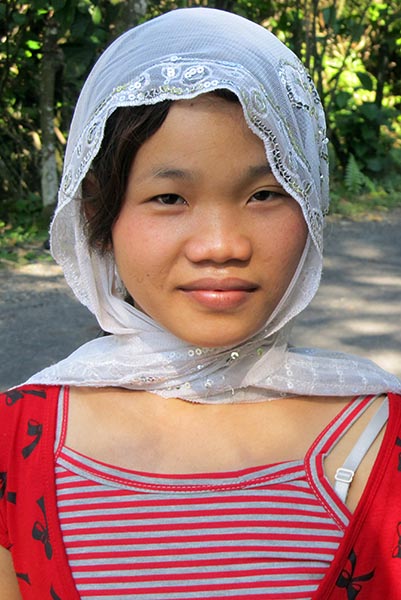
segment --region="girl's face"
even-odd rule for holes
[[[267,162],[263,143],[247,126],[240,105],[208,94],[195,99],[175,102],[160,129],[141,146],[132,165],[122,209],[112,229],[113,248],[119,273],[136,306],[178,337],[197,346],[212,347],[236,345],[255,334],[265,323],[288,287],[300,259],[307,238],[307,228],[299,205],[287,195],[272,174]]]

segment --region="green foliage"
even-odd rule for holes
[[[335,182],[332,187],[331,197],[330,214],[339,215],[346,218],[355,219],[366,217],[380,219],[382,214],[396,208],[401,208],[401,184],[390,193],[385,188],[380,182],[373,182],[374,189],[370,192],[366,191],[358,194],[351,194],[345,187],[343,182]]]
[[[352,154],[346,168],[345,177],[338,176],[338,172],[333,172],[331,191],[331,203],[330,212],[344,217],[357,218],[364,216],[369,216],[375,218],[380,218],[380,213],[390,210],[397,207],[401,207],[401,146],[395,145],[391,150],[388,157],[394,167],[385,174],[368,178],[361,170]]]
[[[54,0],[50,4],[44,0],[35,0],[28,4],[13,0],[7,0],[0,10],[0,113],[0,218],[8,222],[27,222],[27,213],[31,212],[32,193],[37,198],[40,193],[40,176],[41,170],[40,157],[41,139],[39,106],[40,100],[42,53],[45,29],[50,20],[57,24],[59,35],[58,43],[59,63],[56,86],[56,112],[55,127],[58,134],[57,159],[61,166],[64,148],[63,137],[67,132],[76,100],[87,73],[101,51],[113,36],[113,24],[118,16],[119,4],[94,0]]]
[[[366,102],[357,106],[353,97],[348,96],[348,102],[340,107],[338,111],[332,114],[330,121],[337,138],[341,142],[341,146],[347,165],[351,156],[355,158],[361,170],[368,175],[384,173],[391,169],[392,165],[388,158],[389,151],[394,142],[394,136],[391,135],[397,111],[395,109],[383,107],[379,108],[372,102]]]
[[[36,0],[26,4],[17,0],[6,0],[0,7],[0,219],[17,227],[21,225],[27,230],[38,221],[41,210],[40,187],[40,157],[41,137],[39,107],[40,77],[43,54],[44,31],[51,20],[57,24],[58,32],[57,48],[59,65],[56,84],[56,110],[55,127],[58,139],[57,160],[61,167],[64,148],[63,137],[67,135],[74,105],[86,75],[100,53],[113,38],[129,26],[175,8],[202,5],[235,12],[262,24],[272,31],[298,54],[312,73],[326,112],[334,171],[337,176],[335,198],[350,195],[355,205],[357,194],[368,202],[376,194],[373,204],[389,204],[392,191],[396,199],[401,188],[401,162],[398,144],[401,137],[401,5],[399,0],[268,0],[146,0],[147,14],[135,13],[141,2],[122,0]]]
[[[47,238],[47,231],[32,225],[28,227],[21,225],[14,227],[0,220],[0,269],[9,265],[21,264],[25,264],[32,261],[51,261],[50,254],[44,250],[44,242]]]
[[[373,184],[369,178],[362,172],[354,156],[350,153],[347,165],[345,171],[345,175],[344,180],[345,186],[348,192],[353,195],[359,194],[365,189],[369,187],[371,191],[375,190]]]

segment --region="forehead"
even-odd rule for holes
[[[178,119],[186,119],[185,123],[193,121],[195,124],[197,119],[210,117],[211,123],[213,123],[213,117],[217,115],[217,119],[233,119],[236,123],[240,124],[248,129],[245,119],[241,103],[233,94],[228,99],[217,93],[205,93],[191,99],[177,100],[172,103],[169,111],[169,115],[179,113]]]
[[[239,102],[231,102],[211,94],[206,94],[193,99],[174,102],[171,106],[166,118],[160,128],[143,143],[134,160],[133,169],[136,173],[167,178],[172,176],[177,179],[182,178],[184,169],[188,179],[190,174],[207,170],[211,176],[222,175],[221,170],[234,179],[246,169],[248,177],[252,176],[257,177],[271,173],[267,160],[265,148],[261,139],[251,131],[246,122]]]
[[[222,137],[227,138],[236,138],[238,144],[247,142],[262,150],[264,149],[264,144],[260,137],[249,128],[244,115],[242,107],[239,101],[229,101],[212,93],[207,93],[191,99],[174,101],[171,105],[164,121],[157,131],[151,136],[150,140],[163,139],[163,143],[171,141],[198,148],[208,141],[211,146]],[[232,149],[227,147],[227,152]]]

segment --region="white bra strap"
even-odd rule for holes
[[[342,467],[338,468],[336,472],[334,488],[340,499],[345,503],[349,490],[350,485],[354,477],[355,472],[379,433],[387,421],[389,412],[388,401],[387,396],[380,407],[371,419],[369,423],[357,441],[344,463]]]

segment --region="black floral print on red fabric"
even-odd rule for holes
[[[347,600],[355,600],[362,589],[362,585],[361,582],[366,582],[373,578],[374,574],[374,570],[362,575],[354,575],[356,569],[357,557],[353,549],[348,558],[350,565],[350,569],[344,569],[337,580],[336,585],[337,587],[345,589],[347,594]]]
[[[5,400],[7,406],[12,406],[27,395],[32,395],[37,396],[42,398],[46,398],[46,393],[44,390],[30,389],[23,389],[25,390],[18,389],[14,389],[8,391],[4,394]]]
[[[5,496],[7,485],[7,472],[3,471],[1,472],[0,473],[0,499],[1,499]]]
[[[400,471],[401,473],[401,452],[400,450],[398,457],[398,471]],[[397,437],[396,440],[396,446],[401,447],[401,438],[399,437]]]
[[[27,573],[16,573],[17,578],[25,582],[30,585],[31,585],[31,580],[30,582],[29,574]]]
[[[396,528],[396,536],[397,542],[393,549],[392,553],[392,557],[395,558],[401,558],[401,522],[398,522]]]
[[[42,436],[43,430],[43,425],[35,420],[33,419],[28,420],[27,435],[34,438],[28,445],[23,448],[22,453],[24,459],[28,458],[38,444]]]
[[[44,497],[43,496],[36,501],[40,508],[44,519],[44,523],[39,520],[36,520],[33,526],[32,531],[32,537],[42,543],[44,547],[47,559],[51,559],[53,555],[53,551],[52,546],[50,542],[50,538],[47,517],[46,513]]]
[[[53,587],[52,585],[50,591],[50,595],[52,599],[53,600],[62,600],[60,596],[55,592]]]

